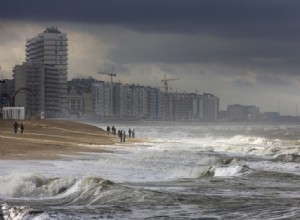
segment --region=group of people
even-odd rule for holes
[[[109,133],[112,132],[112,134],[116,135],[118,133],[118,137],[120,138],[120,142],[125,142],[126,138],[126,134],[125,130],[119,130],[117,131],[115,127],[113,125],[111,129],[110,126],[107,126],[107,130],[106,128],[107,134],[111,134]],[[130,129],[129,127],[128,134],[129,138],[134,138],[135,136],[135,129]]]
[[[20,133],[22,133],[24,132],[24,126],[22,121],[20,125],[19,125],[17,121],[15,121],[13,126],[14,128],[14,132],[17,133],[19,129]]]
[[[113,125],[111,129],[110,126],[107,126],[107,130],[106,128],[107,132],[107,135],[108,133],[109,135],[111,130],[112,134],[116,134],[116,129]]]
[[[131,131],[130,127],[128,131],[129,137],[130,137],[134,138],[135,136],[135,129],[132,129]]]

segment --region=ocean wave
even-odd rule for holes
[[[300,162],[300,155],[296,154],[282,154],[278,156],[277,156],[275,160],[277,161],[286,162]]]
[[[139,202],[144,201],[149,201],[155,198],[152,192],[141,190],[132,189],[132,188],[121,184],[117,184],[109,180],[104,179],[100,177],[85,177],[81,179],[70,178],[68,177],[50,178],[34,175],[29,175],[25,176],[12,178],[11,176],[5,177],[1,177],[3,183],[3,179],[6,179],[6,183],[11,186],[5,188],[9,191],[2,190],[2,186],[5,186],[0,184],[0,191],[1,189],[0,198],[1,200],[11,204],[29,204],[33,207],[39,207],[40,205],[47,206],[73,206],[96,205],[113,205]],[[11,206],[11,208],[4,208],[11,211],[5,213],[12,213],[12,210],[16,210],[21,215],[20,213],[27,213],[31,212],[29,207],[15,207]],[[15,184],[17,178],[20,181],[19,184]],[[21,190],[22,186],[25,189]],[[7,179],[11,181],[10,183]]]
[[[36,174],[10,174],[12,175],[0,177],[0,195],[11,197],[46,197],[58,195],[75,184],[76,180],[73,178],[47,178],[43,176]]]
[[[251,173],[253,170],[242,162],[240,159],[236,158],[220,158],[220,164],[217,164],[213,166],[211,166],[205,170],[204,171],[201,175],[201,177],[228,177],[239,176]]]
[[[236,165],[232,165],[225,167],[216,167],[214,170],[214,177],[228,177],[239,176],[247,174],[253,171],[246,165],[240,165],[234,164]]]
[[[5,203],[4,204],[0,204],[0,219],[3,220],[23,220],[36,219],[43,220],[50,219],[48,214],[43,211],[35,210],[28,206],[11,206]]]
[[[103,190],[107,190],[110,186],[114,184],[112,181],[107,180],[97,177],[88,177],[78,180],[74,178],[70,177],[66,177],[48,178],[40,175],[34,174],[20,175],[16,174],[12,175],[0,177],[0,193],[1,197],[12,198],[40,198],[61,197],[65,197],[75,192],[84,193],[82,192],[88,191],[95,188]]]

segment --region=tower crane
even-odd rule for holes
[[[179,78],[166,78],[166,74],[164,77],[165,78],[160,81],[162,82],[166,93],[168,93],[169,89],[168,82],[169,81],[179,80]]]
[[[179,78],[166,78],[166,74],[163,79],[160,81],[163,83],[163,87],[165,91],[164,97],[165,95],[164,104],[164,113],[163,118],[169,120],[172,118],[172,101],[169,93],[169,87],[168,82],[170,81],[179,80]]]
[[[111,73],[98,71],[98,75],[99,74],[109,75],[111,78],[111,83],[113,83],[113,77],[116,77],[116,75],[117,74],[113,73],[113,67]]]

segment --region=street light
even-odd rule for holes
[[[5,80],[0,80],[0,83],[5,83]],[[2,69],[0,65],[0,72],[2,72]],[[3,75],[2,76],[3,78]]]

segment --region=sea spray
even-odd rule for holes
[[[7,178],[14,173],[29,173],[29,179],[18,179],[29,189],[27,193],[15,193],[3,190],[0,194],[0,200],[11,208],[27,207],[28,209],[44,212],[32,216],[58,220],[91,219],[194,219],[198,218],[209,219],[298,219],[300,215],[300,202],[299,179],[300,175],[299,162],[293,159],[289,154],[298,154],[299,146],[295,144],[295,134],[300,133],[300,126],[284,126],[232,124],[190,124],[181,126],[178,122],[175,126],[137,125],[131,122],[114,126],[121,128],[135,127],[140,137],[147,142],[113,146],[111,151],[98,154],[85,154],[52,161],[0,161],[0,180],[7,179],[6,183],[10,184],[13,189],[17,189],[17,184]],[[294,161],[275,160],[280,155],[289,155],[280,157]]]

